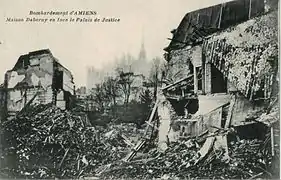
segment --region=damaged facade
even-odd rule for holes
[[[179,25],[177,29],[172,31],[173,37],[168,47],[164,49],[166,52],[164,56],[167,61],[168,67],[165,75],[167,84],[162,89],[161,103],[159,104],[158,111],[159,117],[162,122],[159,128],[159,142],[164,142],[168,138],[171,142],[180,138],[193,137],[199,137],[209,132],[222,128],[236,127],[256,123],[252,121],[247,121],[247,117],[249,113],[265,109],[272,100],[277,97],[279,79],[277,78],[278,65],[277,10],[269,9],[263,0],[238,0],[229,2],[187,13]]]
[[[11,70],[7,71],[5,75],[4,86],[6,97],[5,101],[6,103],[7,116],[13,116],[28,104],[32,103],[35,104],[45,104],[52,103],[62,109],[66,109],[71,108],[72,104],[72,97],[74,94],[75,88],[71,72],[62,65],[59,62],[52,54],[48,49],[31,52],[27,54],[20,56],[15,65]]]

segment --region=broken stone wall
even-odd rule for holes
[[[173,123],[177,126],[177,131],[179,131],[180,136],[178,137],[195,137],[199,136],[203,134],[207,131],[212,132],[218,129],[212,128],[215,127],[221,128],[222,124],[222,118],[223,106],[221,106],[203,115],[194,116],[190,119],[184,119],[180,118]]]
[[[202,66],[202,46],[200,45],[199,45],[192,47],[190,50],[190,55],[191,59],[190,59],[193,65],[193,66],[198,67]]]
[[[228,94],[214,94],[210,95],[200,95],[198,96],[199,102],[199,108],[196,114],[197,115],[202,115],[206,114],[219,107],[229,102],[230,102],[230,95]]]
[[[212,86],[227,82],[226,88],[215,90],[221,94],[202,96],[199,97],[199,110],[196,115],[203,115],[203,118],[199,119],[197,123],[189,122],[177,124],[172,123],[182,118],[178,116],[172,116],[173,109],[169,101],[165,101],[166,105],[157,110],[163,113],[163,117],[169,118],[171,129],[174,131],[173,134],[183,131],[188,134],[195,135],[213,126],[221,127],[221,123],[222,109],[217,108],[231,101],[229,93],[240,91],[243,95],[237,94],[233,109],[231,125],[237,125],[243,123],[248,113],[264,108],[250,101],[257,98],[269,98],[272,93],[272,86],[274,77],[274,63],[278,54],[277,37],[277,11],[273,12],[261,16],[214,34],[201,46],[196,46],[191,48],[187,47],[180,49],[170,51],[168,59],[167,79],[173,82],[187,76],[192,70],[190,62],[196,66],[202,66],[202,50],[206,61],[205,76],[203,80],[206,92],[213,93]],[[216,77],[211,72],[213,66],[223,75],[218,84],[211,84]],[[162,136],[163,141],[166,136]],[[165,135],[169,134],[170,130]]]
[[[168,64],[168,71],[167,78],[170,79],[178,80],[183,78],[187,76],[192,70],[190,67],[190,63],[191,63],[196,67],[200,67],[202,64],[202,49],[201,45],[198,45],[193,47],[187,46],[186,47],[174,50],[171,50],[169,56],[170,58]]]
[[[52,102],[52,88],[53,66],[53,60],[51,55],[47,54],[42,54],[40,55],[32,56],[28,59],[28,66],[18,66],[14,68],[6,73],[7,89],[7,108],[8,112],[13,114],[21,110],[25,105],[27,103],[31,100],[38,91],[38,96],[34,99],[34,103],[41,103],[46,104]]]
[[[34,87],[41,86],[45,89],[50,86],[51,86],[52,82],[53,70],[53,64],[52,66],[53,61],[52,57],[50,55],[42,54],[44,55],[39,55],[35,57],[31,57],[29,61],[30,65],[27,67],[14,69],[10,71],[7,72],[7,83],[8,89],[10,89],[18,87]]]
[[[192,47],[189,46],[174,50],[171,50],[169,56],[170,58],[167,64],[166,77],[165,77],[168,83],[172,83],[176,81],[184,78],[191,74],[195,75],[194,76],[193,78],[195,83],[193,88],[195,93],[202,90],[202,81],[203,81],[201,77],[202,73],[202,47],[201,45],[197,45]]]
[[[52,94],[53,96],[52,89],[50,88],[46,89],[40,88],[27,88],[29,89],[24,88],[22,89],[11,89],[9,90],[7,95],[8,99],[7,106],[9,113],[15,113],[19,111],[34,97],[36,93],[38,93],[36,97],[33,101],[32,103],[35,104],[47,104],[52,102]]]
[[[166,73],[166,79],[171,82],[174,82],[185,77],[189,74],[189,70],[190,56],[189,49],[188,47],[184,47],[186,48],[176,50],[172,50],[170,53],[170,59],[168,63],[168,68]]]
[[[264,108],[261,104],[260,106],[255,104],[244,97],[243,95],[237,94],[233,109],[231,123],[230,123],[232,126],[243,125],[248,114],[254,111],[258,110],[262,110]]]
[[[162,93],[159,93],[158,96],[159,103],[158,108],[158,113],[160,125],[159,126],[158,143],[160,147],[164,145],[168,141],[174,141],[176,140],[178,135],[179,135],[179,131],[178,130],[174,128],[173,123],[178,117],[176,114],[175,110],[173,109],[171,104],[165,97]]]
[[[214,132],[214,130],[218,130],[213,128],[216,127],[220,128],[222,124],[222,108],[224,108],[220,106],[207,114],[203,115],[203,119],[202,123],[198,124],[198,129],[199,131],[197,135],[199,135],[205,131],[205,130],[209,130],[209,132]],[[202,124],[203,127],[199,126]]]
[[[211,132],[217,129],[215,129],[210,126],[222,127],[222,114],[224,109],[229,103],[232,97],[228,94],[222,93],[221,94],[201,95],[198,96],[199,104],[199,108],[195,115],[193,116],[189,119],[185,121],[179,121],[181,132],[183,134],[185,134],[185,136],[190,136],[192,137],[200,135],[208,130]]]
[[[159,142],[165,142],[169,137],[169,141],[175,141],[181,137],[185,137],[189,136],[192,137],[197,136],[208,130],[212,131],[211,126],[221,127],[222,119],[222,106],[230,102],[230,96],[226,94],[215,94],[217,95],[202,96],[204,95],[199,96],[199,111],[192,117],[187,119],[182,116],[178,116],[170,101],[167,100],[163,94],[161,99],[160,95],[157,97],[161,100],[158,107],[158,112],[160,120],[159,135]]]
[[[226,76],[228,80],[233,85],[248,98],[252,100],[260,98],[268,99],[271,95],[271,88],[273,83],[274,75],[277,67],[278,55],[278,11],[273,11],[269,13],[240,24],[236,26],[214,34],[203,44],[203,51],[206,57],[206,61],[212,64]]]

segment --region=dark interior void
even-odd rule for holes
[[[198,84],[198,90],[202,90],[202,67],[196,67],[197,76]]]
[[[221,127],[225,127],[226,122],[228,114],[229,109],[229,105],[225,106],[222,108],[222,116]]]
[[[178,101],[173,99],[172,99],[170,100],[169,100],[177,115],[180,116],[184,116],[185,114],[185,108],[187,108],[189,114],[194,114],[198,111],[199,107],[199,103],[198,99],[188,99],[188,100],[186,99]]]
[[[188,113],[193,114],[194,114],[198,111],[199,107],[199,103],[198,99],[192,99],[188,100],[189,101],[185,104],[185,108],[189,109],[188,110]]]
[[[235,127],[235,129],[237,133],[236,135],[241,139],[257,139],[264,140],[265,137],[268,132],[268,127],[261,123],[255,123],[253,124],[246,125],[242,126],[239,126]],[[228,138],[230,141],[235,140],[233,141],[237,140],[237,137],[234,135],[229,135]]]
[[[20,56],[18,60],[13,69],[14,70],[23,69],[21,68],[27,69],[30,64],[29,57],[28,55],[23,55],[21,56]]]
[[[53,88],[56,90],[63,89],[63,71],[55,71],[53,79]]]
[[[73,108],[74,104],[74,100],[72,94],[69,92],[68,91],[64,91],[64,99],[66,103],[66,109],[70,109]]]
[[[214,93],[222,93],[227,92],[227,82],[223,75],[217,68],[212,65],[211,68],[211,92]]]
[[[58,65],[56,62],[54,65],[55,72],[54,70],[53,83],[53,90],[55,90],[56,94],[60,91],[63,90],[64,100],[66,104],[66,109],[70,109],[72,108],[74,103],[72,94],[69,92],[68,91],[64,91],[63,88],[63,74],[64,72],[58,69]],[[55,95],[55,102],[57,98],[56,97]]]
[[[191,62],[190,60],[189,63],[189,70],[191,75],[194,71],[193,67],[194,69],[194,67],[192,63]]]
[[[70,109],[70,101],[71,95],[68,91],[64,91],[64,99],[66,103],[66,109]]]

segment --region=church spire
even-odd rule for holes
[[[144,42],[144,32],[142,27],[142,40],[141,47],[139,55],[139,60],[143,60],[141,61],[146,60],[146,52]]]

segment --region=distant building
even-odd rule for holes
[[[148,60],[144,42],[144,40],[142,40],[139,53],[137,58],[134,57],[129,54],[125,55],[124,55],[116,60],[115,65],[109,65],[100,70],[95,68],[96,67],[88,67],[87,70],[87,83],[86,87],[88,95],[93,88],[95,88],[95,85],[101,83],[106,77],[111,76],[115,76],[116,74],[116,70],[119,69],[123,71],[124,72],[132,72],[135,74],[141,74],[147,77],[149,74],[150,68],[150,64]]]
[[[101,83],[105,76],[105,72],[102,71],[97,69],[94,67],[88,67],[87,70],[87,83],[86,87],[87,93],[88,95],[94,87],[95,89],[95,85]]]
[[[139,51],[139,56],[138,60],[142,61],[146,61],[147,59],[147,57],[145,47],[144,41],[143,39],[141,46],[140,53]]]
[[[148,76],[149,75],[150,67],[150,62],[149,64],[147,54],[145,46],[144,39],[142,39],[141,47],[140,50],[139,55],[137,59],[132,65],[132,71],[136,74],[141,74],[145,76]]]
[[[145,77],[142,75],[134,75],[133,81],[131,85],[131,92],[132,90],[131,94],[132,98],[131,96],[131,100],[134,100],[139,101],[140,99],[141,92],[146,88],[143,86],[145,81]]]
[[[4,86],[5,91],[6,90],[6,108],[9,115],[13,115],[21,110],[27,104],[32,102],[34,104],[45,104],[52,103],[62,109],[66,109],[71,108],[72,104],[72,96],[74,95],[75,89],[72,73],[66,68],[54,57],[49,49],[45,49],[28,53],[20,56],[15,65],[12,69],[7,71],[5,75]]]
[[[85,99],[87,95],[87,91],[85,86],[81,86],[83,87],[77,88],[76,93],[76,97],[79,99]]]

